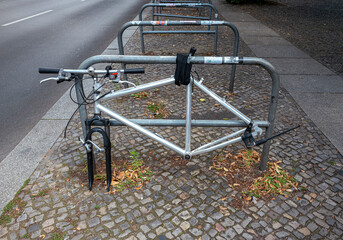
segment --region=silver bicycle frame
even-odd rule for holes
[[[101,101],[128,95],[135,93],[168,85],[174,84],[174,77],[161,80],[141,85],[137,87],[120,90],[107,95],[100,100],[95,104],[96,112],[102,112],[114,118],[111,122],[111,125],[126,125],[138,131],[187,158],[214,150],[242,140],[240,136],[245,129],[237,131],[198,148],[191,151],[191,126],[206,126],[217,127],[221,126],[234,127],[246,127],[252,120],[239,111],[198,81],[194,80],[187,86],[186,101],[186,120],[158,119],[154,121],[153,119],[128,119],[102,105]],[[259,65],[266,69],[272,77],[272,85],[271,98],[268,116],[268,121],[254,121],[254,126],[265,127],[266,131],[265,138],[271,137],[273,128],[278,97],[279,85],[279,78],[273,66],[268,62],[263,59],[251,57],[246,58],[230,57],[190,57],[191,64],[200,64]],[[193,84],[242,120],[233,120],[229,121],[221,120],[191,120],[191,97]],[[85,69],[96,63],[115,63],[138,64],[175,64],[176,60],[176,56],[110,56],[103,55],[91,57],[87,59],[80,65],[79,69]],[[183,149],[157,135],[143,127],[143,125],[152,126],[186,126],[186,133],[185,148]],[[87,117],[86,109],[83,105],[82,92],[82,82],[81,80],[76,83],[77,96],[80,107],[80,116],[84,135],[86,135],[85,121]],[[270,141],[264,144],[263,149],[260,167],[262,170],[266,170],[270,145]]]
[[[155,140],[163,145],[188,158],[195,155],[215,150],[236,142],[241,141],[241,137],[237,137],[223,143],[222,142],[243,133],[245,128],[201,147],[193,151],[191,149],[191,128],[192,124],[191,120],[192,94],[193,84],[200,89],[242,120],[248,125],[252,120],[250,119],[234,107],[228,103],[198,81],[191,79],[191,83],[187,85],[186,100],[186,118],[185,122],[186,132],[185,149],[183,150],[179,147],[157,135],[156,134],[126,118],[101,104],[104,101],[130,95],[134,93],[162,87],[168,85],[174,84],[174,77],[165,79],[121,90],[108,94],[104,97],[98,100],[96,95],[94,99],[96,103],[94,108],[96,113],[98,114],[102,112],[112,117],[118,121],[130,127]],[[172,119],[170,123],[172,123]]]

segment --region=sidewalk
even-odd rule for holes
[[[107,194],[101,181],[96,181],[92,191],[88,192],[85,168],[85,151],[76,139],[82,134],[77,117],[73,119],[66,139],[60,136],[51,150],[38,166],[15,199],[19,213],[7,224],[0,227],[0,239],[156,239],[162,235],[169,239],[303,239],[341,239],[343,235],[342,188],[342,156],[338,151],[339,147],[329,133],[324,131],[329,124],[320,122],[317,117],[309,112],[311,101],[317,98],[313,91],[304,88],[311,86],[320,91],[326,91],[312,83],[307,83],[312,79],[321,86],[320,76],[324,75],[338,84],[339,79],[320,65],[248,15],[230,11],[222,1],[214,1],[224,20],[232,21],[238,28],[242,39],[238,56],[254,56],[265,57],[277,67],[282,80],[275,132],[301,123],[300,129],[273,141],[270,155],[273,160],[282,160],[282,166],[294,175],[302,188],[289,198],[279,196],[269,202],[259,201],[254,205],[235,209],[230,204],[237,193],[213,170],[209,169],[212,159],[220,151],[192,158],[189,162],[176,160],[174,153],[149,139],[125,127],[115,127],[111,128],[112,152],[114,160],[127,158],[130,151],[135,150],[154,173],[150,182],[141,189],[125,190],[115,194]],[[232,98],[232,104],[257,119],[266,117],[271,81],[268,74],[259,67],[249,66],[238,66],[235,87],[235,94]],[[173,117],[184,117],[184,89],[169,85],[147,99],[123,98],[111,103],[115,110],[130,118],[142,117],[146,112],[143,107],[150,101],[163,101]],[[174,55],[178,52],[187,52],[195,41],[198,56],[207,55],[212,49],[213,38],[205,36],[162,35],[158,36],[146,36],[146,52],[157,55]],[[204,84],[221,96],[225,96],[230,67],[214,66],[210,69],[196,64],[195,69],[205,79]],[[225,112],[201,93],[194,91],[194,112],[199,118],[226,117]],[[133,77],[133,81],[142,83],[170,76],[175,70],[175,66],[145,65],[146,73],[142,78]],[[220,138],[223,128],[194,128],[194,145]],[[184,141],[183,128],[153,128],[157,133],[180,144]],[[231,31],[223,30],[220,35],[218,55],[230,56],[233,50],[229,43],[232,39]],[[129,39],[125,49],[126,54],[140,54],[138,32]],[[243,146],[238,144],[225,150],[240,150]],[[300,79],[302,87],[295,88],[294,79]],[[327,92],[319,95],[333,97]],[[266,45],[272,46],[271,50],[265,49]],[[114,44],[109,51],[116,51]],[[337,92],[341,85],[334,85]],[[326,89],[334,86],[327,84]],[[279,56],[288,56],[285,60]],[[320,110],[320,105],[313,110]],[[304,66],[304,62],[312,63]]]

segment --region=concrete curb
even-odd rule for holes
[[[66,92],[34,127],[21,141],[6,157],[0,164],[0,171],[1,175],[0,182],[0,206],[1,212],[8,202],[12,200],[17,192],[24,183],[32,174],[40,162],[45,157],[60,135],[63,131],[71,115],[72,115],[76,108],[75,104],[70,101],[69,94],[69,89]],[[117,39],[116,37],[109,46],[104,51],[101,55],[114,55],[119,54]],[[124,32],[123,37],[124,46],[139,27],[132,27]],[[85,84],[85,92],[91,88],[90,83]],[[143,15],[143,19],[147,16],[147,10]],[[132,20],[138,21],[138,15]]]

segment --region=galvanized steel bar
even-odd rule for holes
[[[154,20],[154,16],[160,17],[159,16],[173,17],[184,18],[196,19],[211,20],[212,10],[217,14],[218,14],[218,12],[214,5],[207,3],[193,3],[179,2],[177,3],[152,3],[143,5],[140,10],[139,16],[139,20],[142,21],[142,13],[146,8],[151,7],[154,9],[156,8],[158,9],[162,9],[163,7],[180,8],[203,8],[207,7],[211,10],[208,17],[203,17],[189,16],[181,15],[163,14],[160,10],[160,13],[155,13],[155,11],[153,11],[153,18]]]
[[[274,67],[267,61],[263,59],[259,58],[258,60],[253,58],[243,58],[242,63],[246,65],[258,65],[262,66],[267,70],[270,75],[272,79],[272,89],[270,102],[270,106],[268,116],[268,121],[270,124],[270,126],[266,128],[266,131],[265,138],[268,138],[272,136],[272,135],[274,124],[276,114],[276,110],[278,99],[279,90],[280,84],[279,76],[276,71]],[[263,146],[262,157],[261,156],[260,169],[264,171],[265,171],[267,167],[270,145],[271,145],[271,141],[267,141]]]
[[[143,36],[145,34],[215,34],[215,31],[209,30],[211,31],[205,30],[189,30],[191,31],[185,30],[164,30],[164,31],[159,30],[156,30],[152,31],[146,31],[142,32]],[[141,52],[144,53],[146,52]]]
[[[162,17],[160,16],[172,17],[177,18],[190,19],[205,20],[210,20],[211,18],[206,17],[205,19],[205,17],[189,16],[180,15],[166,14],[156,14],[156,13],[153,15],[157,16]]]
[[[212,15],[212,10],[215,12],[214,19],[216,22],[218,19],[219,14],[217,10],[212,4],[204,3],[186,3],[182,2],[184,3],[173,3],[169,4],[157,3],[152,3],[143,5],[140,10],[139,15],[139,21],[143,21],[142,16],[143,12],[146,8],[151,7],[153,8],[153,17],[152,19],[154,23],[155,15],[157,16],[157,20],[159,20],[158,16],[164,16],[161,14],[155,14],[154,11],[155,7],[174,7],[178,8],[193,7],[196,5],[200,5],[205,7],[209,7],[211,10],[210,15],[211,13]],[[144,40],[143,34],[157,34],[159,33],[154,33],[155,29],[154,28],[155,25],[152,25],[152,31],[145,31],[143,30],[143,26],[140,26],[140,30],[141,46],[142,53],[145,53]],[[215,34],[214,54],[216,55],[217,53],[217,44],[216,42],[218,38],[218,28],[216,27],[215,31],[211,32],[210,29],[210,25],[208,25],[208,31],[204,32],[205,31],[195,32],[196,33],[205,33],[209,34],[210,33]],[[185,16],[179,15],[169,15],[169,17],[189,18],[207,20],[205,19],[211,20],[211,15],[207,18],[206,19],[202,17]],[[164,33],[172,34],[181,33],[185,33],[188,31],[165,31]]]

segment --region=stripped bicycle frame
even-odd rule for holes
[[[95,102],[95,113],[99,114],[102,112],[113,118],[110,122],[110,126],[128,126],[182,155],[187,159],[193,156],[215,150],[242,140],[238,135],[243,134],[244,129],[240,130],[193,150],[191,148],[191,126],[202,126],[219,127],[223,126],[232,127],[242,127],[246,128],[251,123],[257,132],[260,126],[266,128],[265,138],[269,138],[272,134],[277,104],[279,87],[279,78],[273,66],[268,62],[261,58],[247,57],[240,58],[236,57],[190,57],[189,59],[192,64],[221,64],[236,65],[240,64],[245,65],[260,65],[268,71],[272,79],[272,84],[271,99],[268,116],[268,121],[254,121],[243,114],[209,89],[200,82],[193,79],[187,87],[186,100],[186,119],[175,120],[167,119],[161,119],[157,120],[149,119],[128,119],[102,105],[101,101],[120,97],[147,90],[157,88],[175,83],[173,77],[141,85],[137,87],[120,90],[104,96],[101,100]],[[222,120],[191,120],[192,88],[193,84],[210,96],[228,110],[241,119],[228,121]],[[80,65],[79,69],[86,69],[96,63],[115,63],[138,64],[176,64],[176,56],[128,56],[102,55],[88,58]],[[143,127],[144,125],[151,126],[186,126],[186,131],[185,150]],[[86,108],[83,104],[82,91],[82,79],[76,82],[76,92],[78,101],[80,108],[80,115],[84,137],[88,136],[85,123],[87,116]],[[264,144],[260,166],[262,170],[266,169],[270,145],[270,141]],[[102,125],[101,121],[97,121],[94,125]],[[94,95],[96,100],[98,95]]]
[[[126,29],[133,26],[157,26],[155,25],[162,26],[224,26],[228,27],[233,31],[235,40],[234,42],[233,57],[238,57],[239,37],[239,33],[236,27],[232,23],[225,21],[132,21],[124,24],[118,34],[118,46],[120,55],[124,55],[123,34]],[[234,82],[236,69],[236,65],[233,65],[232,68],[230,80],[229,85],[229,91],[233,93]],[[155,33],[183,33],[187,34],[196,33],[203,33],[200,31],[152,31]],[[215,34],[215,50],[217,47],[217,40],[218,36]],[[143,38],[141,39],[142,49],[144,48],[144,42]],[[125,63],[123,63],[122,66],[125,70]]]

